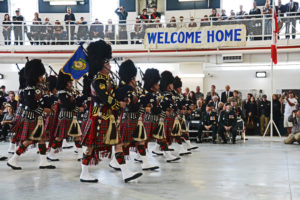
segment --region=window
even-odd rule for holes
[[[11,10],[12,16],[15,16],[16,13],[14,12],[18,9],[20,9],[20,13],[25,19],[25,21],[32,21],[34,17],[34,13],[37,12],[38,12],[38,0],[11,0]]]
[[[107,23],[108,19],[112,19],[114,21],[112,22],[117,22],[118,18],[116,14],[114,12],[119,6],[119,0],[108,0],[110,1],[104,0],[90,0],[91,4],[91,16],[92,16],[91,20],[94,21],[96,17],[97,18],[103,23]]]

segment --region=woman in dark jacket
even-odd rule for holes
[[[280,102],[277,94],[273,94],[272,98],[273,100],[273,120],[275,123],[279,131],[280,125],[280,120],[282,115],[281,110],[281,104]]]
[[[252,96],[250,99],[250,101],[246,100],[246,103],[244,107],[246,111],[246,134],[257,134],[257,116],[258,112],[257,109],[257,104],[254,97]]]

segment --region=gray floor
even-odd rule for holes
[[[38,156],[34,148],[29,151],[21,158],[20,165],[24,167],[22,171],[14,171],[7,167],[5,162],[0,162],[0,200],[19,199],[29,200],[42,199],[60,199],[64,200],[87,199],[107,199],[130,200],[137,199],[141,200],[148,199],[154,200],[175,199],[187,200],[198,199],[208,200],[233,199],[239,200],[244,199],[255,199],[277,200],[300,199],[300,145],[285,145],[281,142],[262,141],[259,137],[250,137],[246,144],[226,145],[201,144],[198,149],[192,155],[185,157],[178,163],[165,163],[162,157],[153,157],[153,161],[158,162],[161,168],[155,172],[147,172],[137,181],[126,184],[121,180],[121,174],[112,170],[108,167],[108,160],[104,160],[100,165],[92,167],[91,171],[93,175],[99,178],[100,182],[96,184],[79,183],[80,163],[75,161],[76,157],[71,149],[60,153],[61,162],[56,163],[57,170],[38,170]],[[130,165],[131,169],[141,170],[140,164],[131,161]],[[6,152],[8,143],[0,143],[0,152]]]

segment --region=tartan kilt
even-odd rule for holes
[[[153,121],[154,120],[145,120],[144,118],[143,123],[147,136],[148,140],[153,138],[152,135],[157,127],[158,123]]]
[[[81,125],[82,139],[84,139],[85,135],[87,134],[84,132],[85,128],[87,125],[89,121],[89,119],[85,119],[85,117],[82,121]],[[89,127],[91,125],[90,123]]]
[[[66,118],[63,118],[58,120],[57,127],[55,132],[55,136],[61,138],[65,139],[69,137],[68,134],[69,129],[71,125],[73,119],[71,117],[70,119]]]
[[[30,120],[26,118],[23,121],[22,126],[22,130],[19,135],[17,139],[17,140],[22,142],[28,140],[29,140],[30,135],[31,135],[37,124],[38,119],[36,116],[35,119]]]
[[[86,125],[83,132],[84,137],[83,135],[82,145],[85,146],[94,148],[97,151],[103,151],[108,150],[110,149],[110,145],[106,145],[104,142],[107,131],[109,127],[109,122],[110,122],[109,118],[108,120],[101,119],[101,123],[100,126],[98,120],[96,122],[94,130],[95,130],[95,136],[94,140],[90,140],[89,135],[93,133],[91,133],[92,117],[91,119],[87,120]],[[98,126],[99,125],[99,129],[97,128]]]
[[[164,126],[166,138],[169,143],[171,143],[172,139],[172,135],[171,135],[173,127],[174,121],[175,119],[170,117],[166,117],[164,120]]]
[[[15,133],[16,134],[19,132],[21,123],[22,123],[22,119],[21,115],[17,115],[13,123],[13,125],[11,129],[11,131]]]
[[[122,120],[122,124],[121,124],[119,138],[121,143],[131,143],[133,140],[134,142],[133,135],[136,130],[138,122],[138,118],[134,119],[126,118]]]
[[[54,115],[50,115],[46,117],[44,125],[44,133],[45,131],[44,135],[46,140],[49,140],[55,137],[54,134],[53,128],[54,130],[55,128],[55,117]]]

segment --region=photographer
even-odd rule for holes
[[[288,121],[292,123],[293,125],[291,132],[291,133],[284,141],[285,144],[293,144],[296,140],[300,145],[300,110],[294,110],[290,116],[288,117]]]
[[[289,116],[291,115],[293,110],[296,110],[297,103],[297,99],[296,99],[294,94],[293,91],[290,90],[288,93],[288,95],[285,93],[283,93],[279,101],[285,105],[284,112],[284,128],[288,129],[287,130],[287,131],[288,136],[291,132],[293,125],[292,123],[288,121]]]

